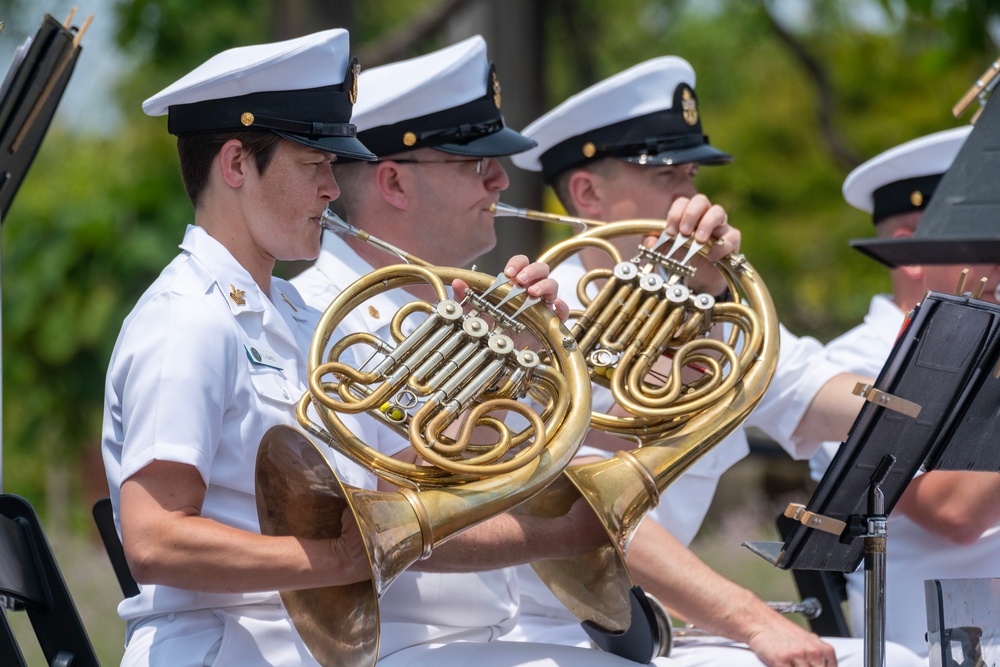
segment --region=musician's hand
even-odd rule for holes
[[[370,579],[372,574],[361,533],[350,509],[346,506],[342,513],[341,522],[342,530],[339,538],[335,538],[330,541],[332,551],[342,565],[341,570],[336,576],[337,585],[342,585],[364,581]]]
[[[539,262],[531,263],[525,255],[516,255],[508,260],[504,273],[516,285],[527,288],[528,296],[541,298],[546,307],[554,313],[564,323],[568,317],[569,311],[568,305],[557,296],[558,290],[558,282],[549,277],[549,269],[547,265]],[[452,285],[456,295],[463,294],[467,286],[462,280],[455,280]]]
[[[836,667],[837,659],[834,649],[814,634],[777,613],[767,614],[762,629],[751,634],[747,642],[750,648],[767,667]]]
[[[708,258],[713,261],[739,249],[741,241],[741,232],[729,225],[727,213],[720,205],[714,204],[703,194],[698,194],[691,198],[681,197],[673,202],[668,212],[665,229],[668,234],[693,235],[697,242],[712,245]]]
[[[711,264],[732,252],[736,252],[740,248],[741,232],[729,225],[726,212],[721,206],[712,204],[706,196],[698,194],[691,198],[679,197],[672,203],[666,219],[665,230],[668,235],[676,235],[693,236],[696,241],[710,246],[707,258],[697,255],[692,258],[691,264],[698,272],[688,285],[697,292],[703,292],[715,296],[725,291],[727,286],[722,276]],[[657,237],[645,236],[644,242],[648,247],[653,245]]]
[[[504,271],[505,275],[512,279],[516,284],[527,288],[528,294],[532,297],[541,298],[546,307],[554,313],[561,321],[565,322],[568,316],[569,310],[568,306],[562,299],[558,298],[558,285],[557,281],[549,277],[549,265],[539,262],[529,263],[527,258],[522,255],[516,255],[509,260]]]

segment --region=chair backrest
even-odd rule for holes
[[[0,498],[0,592],[7,600],[6,608],[25,611],[47,662],[50,666],[67,667],[99,667],[98,660],[35,512],[28,502],[16,495],[2,494]],[[5,609],[0,608],[0,666],[27,667],[16,637],[8,622]]]
[[[110,497],[104,497],[95,503],[92,510],[93,516],[105,548],[125,598],[133,597],[140,592],[137,583],[132,576],[127,563],[123,547],[115,526],[111,501]]]
[[[845,576],[839,572],[793,569],[792,573],[801,598],[813,597],[820,601],[823,611],[819,616],[808,621],[812,631],[821,636],[832,637],[851,637],[850,629],[841,604],[847,599]],[[776,522],[783,540],[787,538],[788,524],[791,520],[780,514]]]

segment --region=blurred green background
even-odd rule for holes
[[[702,169],[698,187],[728,209],[730,221],[743,231],[743,250],[767,281],[782,320],[792,331],[826,340],[859,322],[873,293],[889,288],[886,272],[848,247],[847,240],[872,234],[868,217],[844,204],[839,190],[846,174],[860,162],[902,141],[969,121],[952,117],[950,108],[997,56],[1000,1],[974,0],[481,0],[130,0],[0,0],[3,55],[36,31],[45,11],[62,20],[78,4],[77,26],[88,13],[94,15],[70,88],[2,227],[3,491],[23,495],[38,508],[49,530],[74,554],[91,553],[92,532],[89,508],[106,490],[99,453],[104,374],[121,322],[143,290],[175,253],[192,212],[180,182],[173,138],[166,133],[166,119],[143,116],[141,102],[212,55],[229,47],[290,37],[334,26],[348,27],[363,67],[427,52],[479,32],[486,36],[502,82],[507,123],[517,129],[581,88],[648,58],[668,54],[681,55],[694,65],[704,127],[713,144],[736,156],[732,166]],[[508,166],[514,183],[504,202],[538,209],[549,201],[536,177]],[[501,249],[539,250],[562,232],[505,224]],[[281,266],[280,272],[293,275],[301,266]]]

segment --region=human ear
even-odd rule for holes
[[[231,187],[236,188],[241,187],[246,179],[249,162],[248,156],[241,142],[236,139],[231,139],[222,146],[218,155],[220,163],[221,175],[225,183]]]
[[[413,187],[413,180],[405,177],[404,173],[397,164],[390,161],[380,162],[374,165],[375,173],[375,184],[381,196],[388,204],[400,210],[407,210],[409,206],[407,194],[409,189]]]
[[[571,175],[567,184],[570,197],[575,208],[583,217],[600,218],[603,211],[603,205],[598,184],[598,174],[583,170],[578,170]]]

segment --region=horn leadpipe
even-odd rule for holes
[[[431,264],[383,240],[373,236],[361,229],[349,224],[329,209],[325,209],[320,218],[320,226],[325,229],[346,235],[352,236],[362,241],[398,257],[406,263],[427,267]]]
[[[490,211],[496,216],[517,217],[529,220],[562,224],[572,226],[584,231],[592,227],[598,227],[608,224],[601,221],[571,216],[560,215],[510,206],[499,202],[491,204]]]

